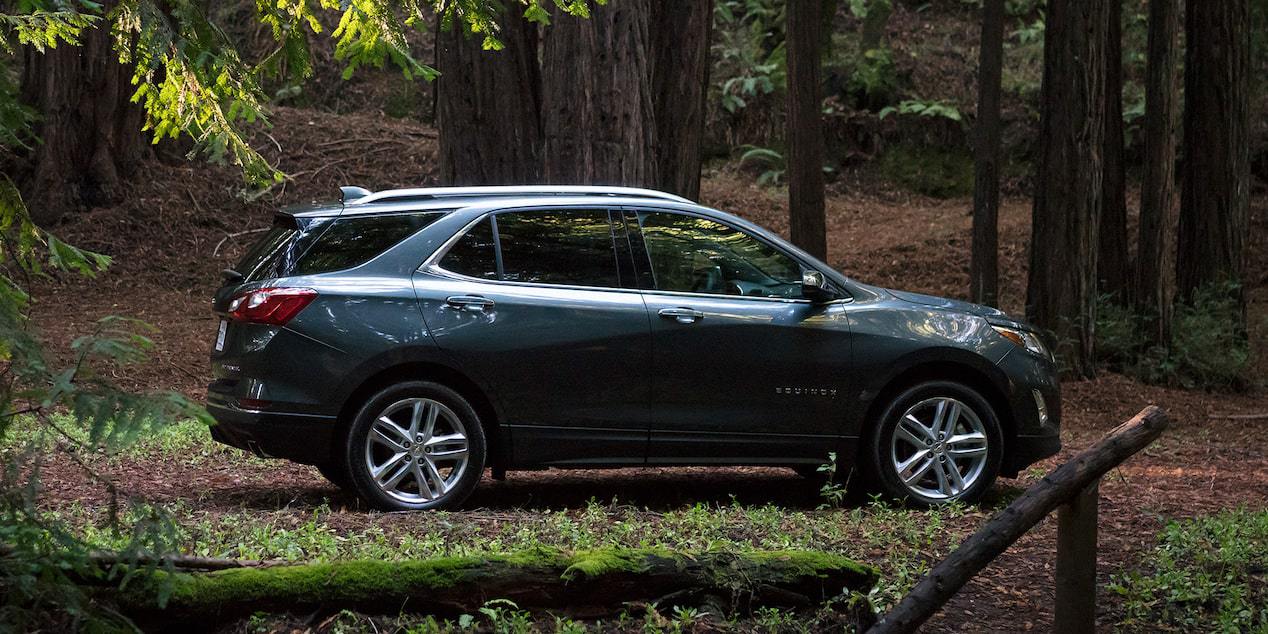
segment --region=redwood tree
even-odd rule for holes
[[[115,203],[121,197],[124,183],[148,151],[148,137],[143,132],[144,112],[130,101],[135,88],[130,82],[132,71],[119,63],[118,54],[112,50],[113,39],[108,29],[99,26],[85,30],[81,37],[81,46],[66,45],[40,52],[24,46],[25,61],[21,78],[20,99],[41,115],[35,131],[41,140],[30,156],[30,172],[21,177],[23,193],[35,223],[45,226],[54,223],[66,213],[81,208]]]
[[[1098,259],[1099,291],[1114,296],[1117,302],[1126,301],[1129,278],[1127,215],[1125,191],[1124,142],[1122,97],[1121,0],[1109,0],[1109,16],[1106,39],[1105,110],[1103,118],[1105,124],[1103,194],[1104,201],[1101,215]]]
[[[822,126],[821,65],[821,11],[823,4],[820,0],[788,0],[786,7],[787,97],[787,122],[786,133],[788,149],[787,172],[789,189],[790,233],[792,242],[816,257],[826,260],[827,250],[823,164],[825,151]]]
[[[1144,137],[1144,153],[1138,247],[1134,296],[1138,310],[1154,319],[1148,335],[1153,342],[1161,344],[1170,341],[1170,328],[1175,288],[1175,255],[1179,202],[1175,174],[1179,120],[1180,89],[1179,58],[1181,9],[1179,0],[1149,0]]]
[[[1251,22],[1248,0],[1229,0],[1218,2],[1187,1],[1185,83],[1183,186],[1178,238],[1177,281],[1179,294],[1186,298],[1204,284],[1241,283],[1246,271],[1245,249],[1249,198],[1249,81]],[[1245,292],[1238,292],[1244,319]]]
[[[533,183],[540,181],[542,172],[541,87],[538,54],[538,26],[509,11],[500,16],[498,37],[505,47],[499,51],[482,50],[483,36],[471,34],[459,25],[441,32],[437,41],[437,65],[441,75],[437,80],[437,123],[439,134],[440,180],[447,185],[487,185]]]
[[[676,0],[672,2],[656,2],[651,21],[653,103],[658,153],[656,186],[695,201],[699,197],[703,136],[705,125],[710,43],[713,17],[713,0]]]
[[[544,177],[547,182],[647,186],[657,183],[657,155],[649,27],[652,0],[623,0],[593,7],[590,19],[559,15],[544,36],[542,109],[544,137]]]
[[[1001,126],[1000,105],[1003,47],[1004,0],[985,0],[983,7],[979,70],[978,101],[974,150],[975,165],[974,201],[970,274],[970,294],[973,301],[989,305],[996,305],[998,301],[998,236],[999,182],[998,161],[1001,145]]]
[[[1111,0],[1052,0],[1048,5],[1045,42],[1038,166],[1034,199],[1027,307],[1027,316],[1034,324],[1053,333],[1063,360],[1075,376],[1089,377],[1094,374],[1093,348],[1097,283],[1098,228],[1103,199],[1102,181],[1107,55],[1107,35]]]

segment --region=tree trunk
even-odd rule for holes
[[[654,186],[658,179],[655,122],[652,94],[652,64],[649,56],[651,0],[623,0],[593,7],[589,20],[560,14],[545,33],[543,63],[544,179],[552,183]]]
[[[1104,202],[1101,217],[1097,268],[1099,275],[1099,292],[1113,296],[1117,302],[1125,302],[1129,283],[1127,216],[1125,193],[1124,141],[1122,103],[1121,0],[1110,0],[1106,54],[1105,97],[1104,121],[1105,125],[1103,193]]]
[[[1179,125],[1179,71],[1181,6],[1179,0],[1150,0],[1149,4],[1144,135],[1144,159],[1141,189],[1141,206],[1134,298],[1139,311],[1154,319],[1148,334],[1153,343],[1162,344],[1169,342],[1175,287],[1175,256],[1179,203],[1176,187],[1177,132]]]
[[[39,112],[41,119],[35,131],[42,141],[34,149],[30,158],[31,171],[20,178],[25,199],[35,222],[46,226],[56,222],[67,212],[116,202],[122,195],[123,182],[148,153],[148,140],[143,132],[144,112],[129,101],[135,89],[130,84],[131,69],[120,64],[112,48],[113,39],[107,28],[100,26],[83,31],[81,47],[66,45],[48,49],[43,54],[24,46],[25,63],[21,81],[21,101]]]
[[[459,24],[439,34],[437,45],[438,69],[443,73],[437,81],[437,121],[439,133],[440,179],[445,185],[492,185],[537,183],[541,180],[542,134],[540,117],[541,91],[537,26],[509,12],[500,17],[501,30],[499,37],[506,47],[500,51],[482,51],[482,35],[469,35]]]
[[[1004,0],[986,0],[983,6],[979,72],[978,103],[976,122],[974,203],[972,237],[972,253],[970,269],[971,298],[974,302],[994,306],[998,304],[998,236],[999,182],[998,161],[1001,145],[1000,101],[1003,46]]]
[[[1093,350],[1097,280],[1098,230],[1102,201],[1107,23],[1110,17],[1109,0],[1052,0],[1048,6],[1041,105],[1040,148],[1033,215],[1027,306],[1027,317],[1036,325],[1054,334],[1059,354],[1074,375],[1087,378],[1094,374]]]
[[[511,555],[491,555],[394,562],[372,560],[226,570],[197,574],[182,573],[169,576],[170,599],[162,609],[155,601],[164,580],[158,576],[140,576],[114,596],[121,610],[145,629],[173,630],[181,626],[204,629],[258,612],[305,614],[318,610],[353,609],[364,612],[395,615],[405,612],[450,617],[476,613],[488,600],[505,599],[528,611],[552,610],[583,618],[612,615],[634,602],[672,606],[714,604],[746,612],[763,606],[803,608],[816,606],[846,590],[855,606],[853,625],[862,631],[874,621],[866,595],[876,582],[876,571],[840,556],[813,552],[775,552],[674,554],[663,550],[604,549],[570,554],[547,550]]]
[[[1178,292],[1184,299],[1206,284],[1242,283],[1246,271],[1245,238],[1248,226],[1249,178],[1249,58],[1251,21],[1248,0],[1207,1],[1187,1],[1186,38],[1183,186],[1178,238],[1177,269]],[[1245,291],[1238,290],[1243,323],[1245,319]]]
[[[713,15],[713,0],[676,0],[672,2],[657,2],[651,20],[651,46],[654,120],[656,129],[656,144],[659,150],[657,187],[695,201],[699,197],[709,64],[709,45],[711,38]]]
[[[791,241],[812,255],[826,261],[827,254],[824,181],[822,169],[825,154],[822,121],[820,35],[822,3],[818,0],[789,0],[786,7],[787,82],[788,90],[787,113],[788,174]]]

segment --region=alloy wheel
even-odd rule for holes
[[[394,403],[386,408],[371,424],[365,450],[365,465],[372,481],[391,498],[409,504],[428,502],[442,498],[458,483],[468,465],[469,445],[466,429],[460,419],[450,408],[435,400],[427,398],[409,398]]]
[[[989,442],[985,427],[977,413],[962,401],[948,397],[936,397],[920,401],[907,410],[898,421],[892,437],[890,454],[893,468],[899,479],[910,492],[924,499],[939,501],[957,499],[974,486],[982,475],[987,462]]]

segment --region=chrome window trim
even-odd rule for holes
[[[438,264],[456,243],[469,231],[481,222],[501,212],[521,211],[517,208],[494,210],[483,213],[457,231],[440,246],[415,271],[460,281],[490,284],[512,287],[629,293],[731,300],[740,300],[815,305],[811,300],[803,299],[700,293],[651,289],[631,289],[618,287],[569,285],[485,279],[472,277],[445,269]],[[722,224],[759,240],[808,268],[817,269],[766,240],[704,214],[690,214]],[[853,296],[848,296],[820,304],[826,306],[853,302]],[[652,209],[669,213],[686,213],[657,208]],[[554,209],[551,207],[541,207],[533,209]],[[595,208],[604,208],[599,204]],[[629,208],[623,205],[618,208]]]

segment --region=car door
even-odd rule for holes
[[[646,310],[628,267],[619,264],[608,210],[602,209],[535,209],[497,212],[483,217],[415,276],[415,287],[428,328],[459,369],[472,375],[494,395],[504,431],[509,433],[515,465],[638,464],[644,461],[647,441],[647,408],[650,331]],[[628,241],[621,235],[622,246],[628,253]]]
[[[817,304],[801,297],[801,278],[807,265],[769,241],[712,218],[683,212],[640,210],[625,213],[652,329],[652,388],[649,463],[697,463],[792,464],[823,460],[838,445],[844,416],[845,381],[850,358],[850,338],[844,300]]]

